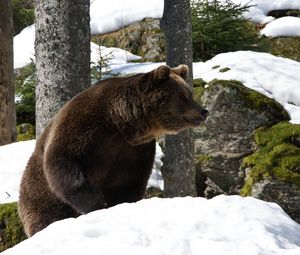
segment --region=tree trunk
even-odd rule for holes
[[[164,179],[165,187],[164,193],[167,197],[182,196],[195,196],[196,194],[194,152],[194,142],[192,138],[192,130],[188,129],[175,136],[166,136],[165,141],[165,157],[163,161],[162,174]],[[180,64],[184,64],[188,65],[190,70],[188,82],[191,87],[193,86],[192,61],[192,38],[191,21],[190,0],[165,0],[165,4],[163,17],[161,21],[161,27],[165,34],[166,46],[166,54],[167,64],[172,67],[178,66]]]
[[[16,135],[16,119],[15,115],[14,92],[14,82],[13,78],[14,74],[13,69],[13,28],[12,9],[11,0],[1,0],[0,3],[0,145],[7,144],[15,141]]]
[[[36,96],[36,123],[37,135],[40,134],[51,119],[64,104],[75,95],[86,88],[90,86],[90,22],[89,14],[90,0],[79,0],[75,1],[69,0],[46,0],[44,1],[36,1],[36,39],[35,43],[36,51],[36,67],[37,73]]]

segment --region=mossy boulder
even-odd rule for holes
[[[13,246],[26,239],[26,236],[23,230],[22,224],[19,218],[17,210],[17,203],[9,203],[5,204],[0,204],[0,252],[1,252]]]
[[[142,21],[134,23],[116,32],[103,35],[96,35],[92,36],[92,41],[98,44],[108,47],[115,47],[119,48],[124,49],[134,54],[138,55],[142,57],[142,61],[147,61],[160,62],[165,61],[165,54],[164,56],[165,47],[164,38],[162,33],[160,30],[159,20],[147,18]]]
[[[300,223],[300,125],[297,125],[286,122],[282,122],[269,128],[261,128],[255,131],[254,140],[258,147],[258,149],[252,154],[244,158],[242,165],[243,168],[247,169],[247,175],[245,184],[241,191],[241,195],[251,195],[268,201],[272,201],[277,203],[293,218]]]
[[[199,194],[210,198],[221,193],[230,194],[239,194],[240,190],[244,186],[245,170],[240,167],[244,157],[253,153],[257,146],[253,140],[253,133],[257,128],[264,127],[269,127],[282,121],[289,120],[289,116],[282,106],[274,100],[244,86],[241,82],[237,81],[213,80],[206,85],[204,90],[200,91],[201,97],[195,97],[209,112],[209,116],[204,124],[195,130],[195,144],[197,175],[197,183],[201,191],[205,186],[203,194]]]

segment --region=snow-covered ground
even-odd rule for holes
[[[275,20],[267,24],[264,29],[261,30],[260,33],[268,37],[290,36],[300,36],[300,18],[294,17],[283,17]]]
[[[112,255],[120,254],[131,255],[198,255],[202,254],[217,255],[300,255],[300,225],[291,220],[277,204],[264,202],[250,197],[244,198],[237,196],[229,196],[221,195],[209,200],[202,198],[182,198],[164,199],[154,198],[130,204],[122,204],[108,209],[96,211],[80,217],[76,219],[72,218],[54,223],[31,238],[2,253],[4,255],[64,255],[68,254],[77,255],[87,255],[91,254]]]
[[[0,146],[0,204],[5,203],[13,202],[18,200],[19,192],[19,188],[21,177],[26,165],[28,160],[32,153],[35,145],[35,141],[33,139],[32,141],[28,141],[9,144],[8,145]]]
[[[271,16],[268,16],[268,13],[273,10],[286,10],[290,9],[295,10],[299,10],[300,8],[300,1],[298,0],[229,0],[232,2],[236,4],[240,4],[243,6],[247,5],[249,6],[250,4],[249,12],[244,16],[247,18],[256,23],[266,24],[274,20],[275,18]],[[220,0],[224,2],[227,0]]]
[[[35,38],[35,24],[29,26],[22,30],[19,34],[14,37],[14,67],[15,69],[23,67],[33,61],[35,62],[34,37]],[[128,61],[139,60],[141,57],[133,54],[129,52],[118,48],[110,47],[108,48],[103,46],[99,46],[91,41],[91,66],[95,65],[100,59],[100,50],[102,55],[103,56],[107,56],[108,61],[106,62],[109,64],[123,64]]]
[[[91,43],[91,65],[95,65],[100,59],[100,54],[102,58],[103,57],[107,58],[107,63],[108,65],[117,64],[125,64],[129,61],[132,61],[141,59],[141,57],[133,54],[125,50],[120,49],[120,48],[100,46],[92,42]]]
[[[128,25],[141,20],[145,18],[161,18],[163,14],[164,4],[164,0],[110,0],[108,4],[103,4],[103,1],[99,0],[91,0],[90,14],[91,22],[90,20],[92,34],[102,34],[115,31]]]

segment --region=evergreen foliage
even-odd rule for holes
[[[104,54],[102,50],[101,49],[100,43],[98,42],[99,47],[98,49],[99,55],[99,59],[91,69],[91,79],[92,83],[95,82],[96,82],[109,77],[111,76],[111,69],[108,64],[108,63],[112,58],[112,54],[110,51],[108,54]]]
[[[192,21],[193,39],[194,61],[205,61],[220,53],[239,50],[258,50],[266,47],[264,40],[260,37],[254,25],[246,20],[243,15],[248,10],[250,6],[243,6],[235,4],[227,0],[221,3],[217,0],[210,1],[206,0],[201,1],[197,0],[192,0],[191,7],[192,5]]]
[[[30,25],[34,23],[34,19],[35,15],[34,14],[34,10],[33,1],[31,0],[12,0],[13,12],[14,33],[14,35],[15,35],[21,32],[21,30]]]
[[[36,80],[35,75],[35,65],[32,61],[32,63],[20,69],[15,77],[16,100],[16,107],[17,125],[24,123],[29,123],[35,126],[35,84]]]

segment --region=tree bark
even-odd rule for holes
[[[194,142],[192,138],[192,130],[188,129],[175,136],[166,136],[165,141],[165,157],[163,161],[162,172],[164,180],[164,192],[167,197],[184,196],[195,196],[196,194],[195,174],[194,149]],[[167,64],[172,67],[178,66],[180,64],[185,64],[189,66],[189,73],[188,82],[191,87],[193,86],[192,61],[192,38],[191,19],[190,0],[165,0],[164,13],[161,22],[161,27],[165,34],[166,46],[166,54]]]
[[[13,56],[13,25],[12,6],[10,0],[1,0],[0,3],[0,145],[7,144],[15,141],[16,135],[16,119],[15,114],[14,91],[14,87]]]
[[[37,135],[40,134],[51,119],[64,104],[75,95],[86,88],[90,86],[90,21],[89,14],[90,0],[46,0],[44,1],[36,1],[36,39],[35,43],[36,51],[36,67],[37,73],[36,96],[36,123]]]

